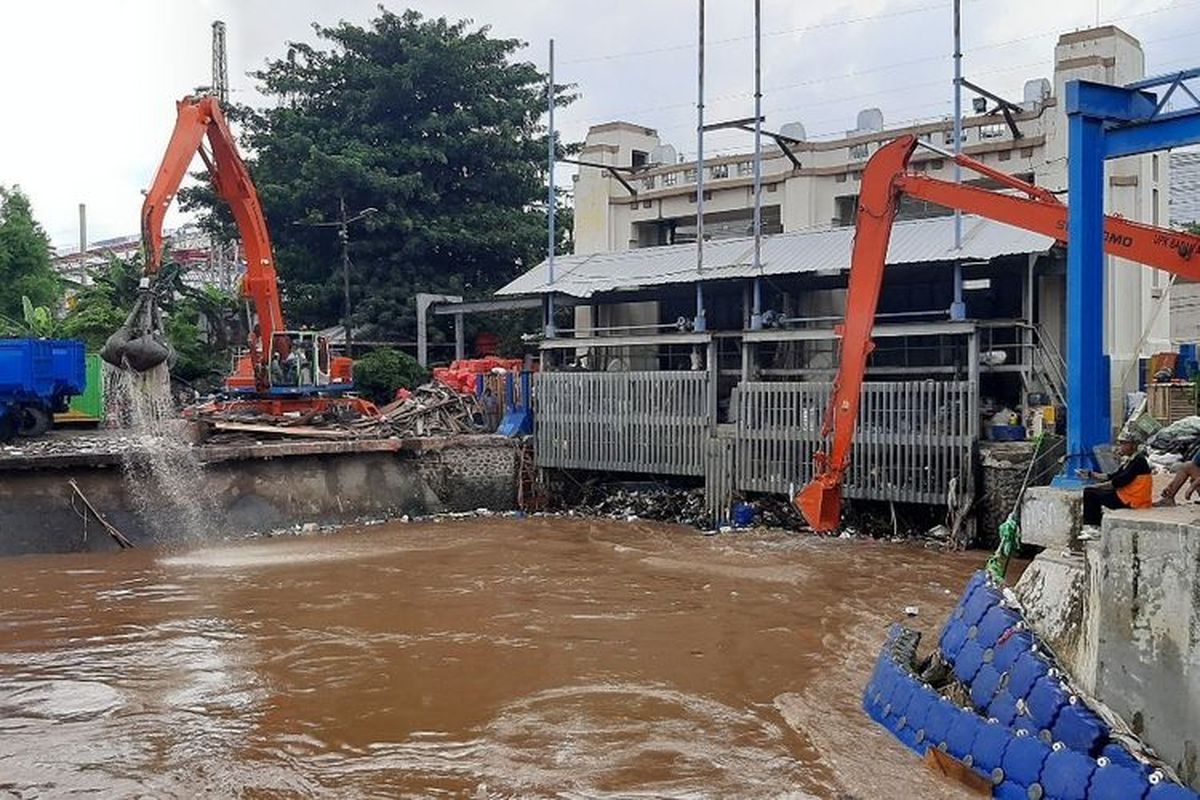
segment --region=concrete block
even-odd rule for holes
[[[1095,695],[1125,719],[1193,788],[1200,789],[1200,515],[1195,505],[1175,508],[1116,512],[1106,515],[1095,561],[1098,566],[1095,618],[1099,638],[1096,647]]]
[[[1089,587],[1085,560],[1081,554],[1064,553],[1060,548],[1043,550],[1028,566],[1015,586],[1014,591],[1024,607],[1026,623],[1052,649],[1069,672],[1084,684],[1088,681],[1087,637],[1088,623],[1086,616]]]
[[[1023,543],[1059,550],[1077,546],[1081,523],[1082,495],[1079,491],[1044,486],[1028,488],[1022,501],[1020,523]]]

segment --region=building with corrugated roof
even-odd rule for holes
[[[845,312],[845,289],[863,166],[880,147],[906,133],[946,151],[954,146],[951,118],[890,129],[876,109],[866,109],[843,137],[810,141],[795,121],[775,130],[763,152],[761,269],[753,265],[754,159],[750,152],[688,162],[650,126],[616,121],[589,129],[574,182],[574,254],[556,258],[553,282],[544,263],[499,290],[506,298],[543,297],[574,310],[557,318],[558,332],[540,342],[544,374],[539,382],[538,454],[543,466],[703,476],[719,499],[738,491],[786,492],[810,475],[808,460],[822,442],[819,420],[837,360],[835,327]],[[987,220],[964,217],[961,249],[954,248],[952,211],[907,200],[900,208],[888,255],[856,457],[847,496],[932,503],[954,491],[974,493],[972,452],[991,422],[1014,412],[1024,423],[1040,408],[1064,405],[1065,257],[1053,240]],[[979,98],[963,122],[962,151],[983,164],[1060,194],[1067,190],[1067,119],[1061,100],[1066,82],[1075,79],[1123,85],[1144,77],[1144,56],[1138,40],[1114,26],[1064,33],[1057,42],[1053,78],[1028,80],[1021,98]],[[1108,256],[1105,309],[1113,420],[1123,420],[1125,393],[1137,388],[1139,358],[1170,347],[1170,309],[1165,307],[1167,275]],[[1106,211],[1155,225],[1168,224],[1170,164],[1165,153],[1116,160],[1107,166]],[[919,148],[910,170],[952,181],[954,164],[936,151]],[[962,270],[965,315],[951,315],[956,265]],[[766,325],[751,319],[752,293],[758,284]],[[702,199],[705,244],[697,263],[697,204]],[[990,178],[965,173],[962,180],[997,189]],[[667,424],[659,407],[675,408]]]

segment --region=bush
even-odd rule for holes
[[[389,348],[380,348],[354,361],[353,376],[356,389],[375,402],[380,404],[390,402],[399,388],[414,388],[428,380],[428,374],[411,355]]]

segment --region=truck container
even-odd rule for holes
[[[15,435],[39,435],[51,427],[53,413],[66,410],[71,396],[82,393],[86,386],[85,354],[83,342],[72,340],[23,338],[19,339],[0,339],[0,441],[8,441]]]

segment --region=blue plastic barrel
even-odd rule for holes
[[[1040,783],[1048,796],[1062,800],[1087,800],[1090,782],[1096,767],[1096,761],[1083,753],[1068,748],[1064,748],[1051,753],[1045,762]]]
[[[1002,762],[1005,781],[1012,782],[1024,787],[1040,782],[1043,766],[1051,752],[1051,748],[1034,736],[1021,736],[1014,739],[1006,750]]]
[[[1095,754],[1107,739],[1109,734],[1109,727],[1081,701],[1063,706],[1051,730],[1055,741],[1059,741],[1068,747],[1082,753]]]
[[[1069,701],[1070,696],[1059,681],[1048,676],[1043,676],[1036,681],[1026,700],[1027,712],[1033,725],[1038,731],[1052,729],[1060,712]]]
[[[1019,657],[1010,672],[1008,689],[1016,698],[1026,698],[1029,694],[1037,680],[1048,674],[1049,667],[1043,659],[1028,650]]]
[[[1147,776],[1140,772],[1115,764],[1109,764],[1097,768],[1092,777],[1089,800],[1143,800],[1148,794],[1150,786]]]

